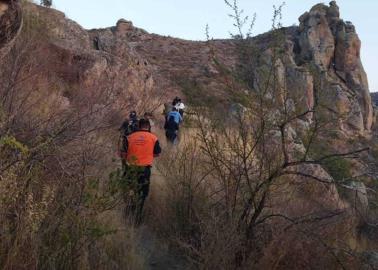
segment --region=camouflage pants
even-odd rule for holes
[[[135,223],[138,224],[141,222],[142,218],[143,210],[146,198],[148,197],[150,185],[151,170],[151,166],[142,167],[130,166],[124,163],[124,177],[127,182],[128,180],[128,188],[125,189],[124,194],[125,208],[125,216],[134,218]]]

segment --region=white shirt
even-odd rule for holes
[[[185,107],[184,103],[180,102],[181,103],[177,103],[175,106],[177,110],[184,110],[185,108]]]

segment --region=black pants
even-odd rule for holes
[[[166,132],[166,137],[169,142],[174,143],[177,137],[177,131],[172,129],[167,129]]]
[[[139,208],[139,212],[138,210],[140,217],[142,214],[142,213],[145,201],[149,194],[150,185],[151,171],[151,166],[146,166],[148,167],[144,167],[142,172],[139,174],[138,181],[138,189]]]
[[[128,182],[129,186],[125,190],[124,198],[126,205],[126,216],[132,216],[135,218],[135,222],[138,224],[141,222],[145,201],[148,196],[150,187],[151,166],[141,167],[133,167],[126,165],[124,168],[124,175]],[[134,192],[134,196],[131,200],[130,195],[130,191]]]

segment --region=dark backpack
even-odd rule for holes
[[[119,129],[120,133],[120,141],[121,145],[119,147],[121,151],[125,151],[126,147],[126,143],[127,137],[128,136],[137,131],[138,131],[139,127],[139,121],[136,119],[132,119],[128,121],[125,121]]]
[[[131,119],[133,120],[125,121],[120,128],[121,136],[126,137],[138,130],[139,122],[137,119]]]
[[[170,116],[166,121],[164,127],[165,130],[175,130],[175,131],[179,129],[179,125],[175,122],[175,120],[173,116]]]

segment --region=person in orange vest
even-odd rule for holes
[[[137,195],[137,204],[135,207],[136,223],[140,222],[145,201],[149,193],[151,170],[153,164],[154,158],[159,156],[162,150],[157,136],[150,132],[151,126],[149,120],[143,119],[139,119],[139,130],[128,136],[125,142],[125,150],[123,157],[126,161],[127,165],[126,170],[134,169],[137,172],[136,177],[138,182]]]

